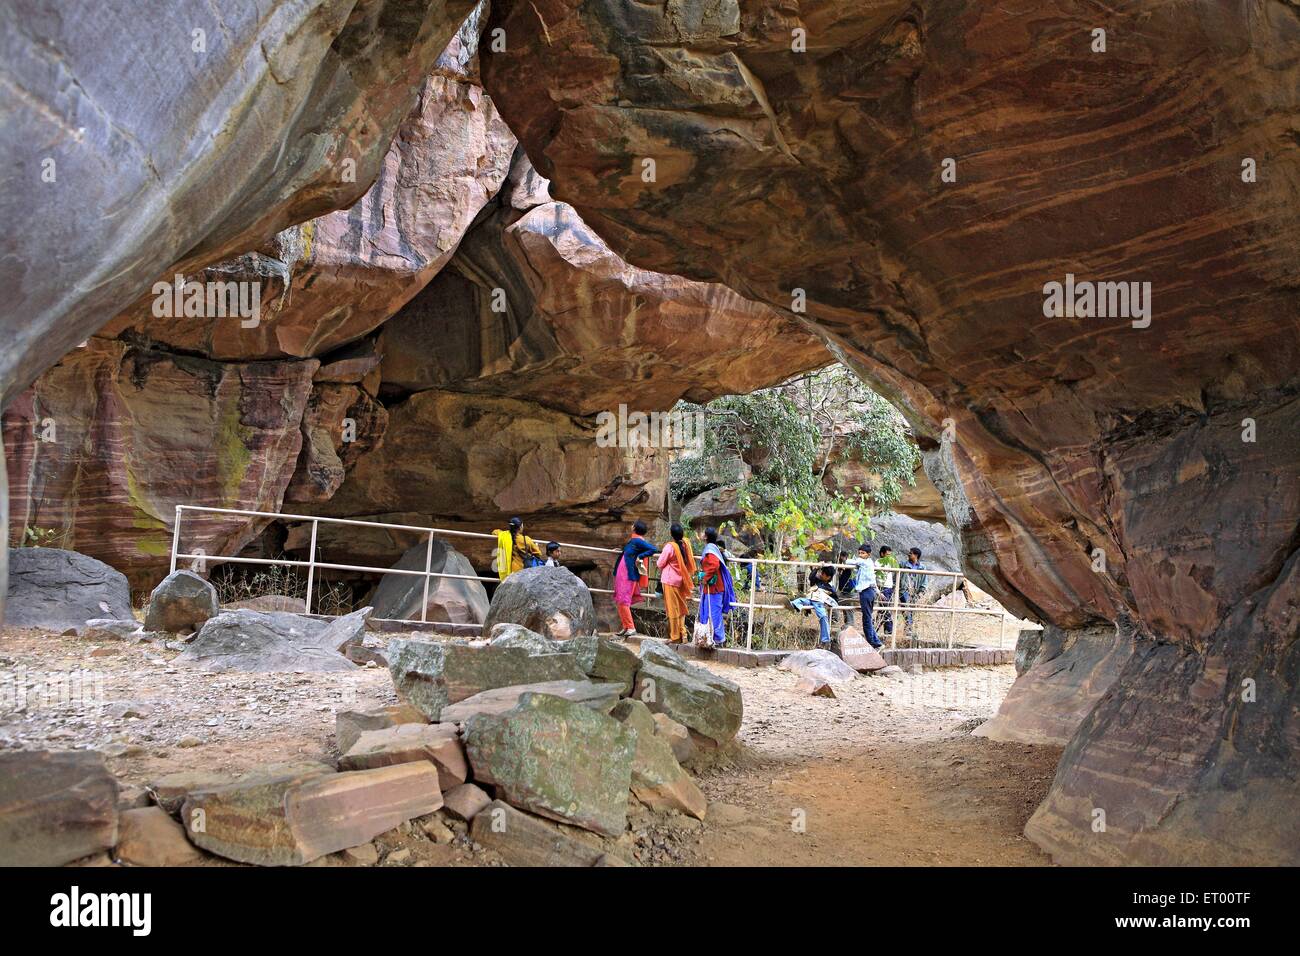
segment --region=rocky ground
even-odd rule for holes
[[[1043,864],[1049,861],[1020,834],[1025,821],[1046,792],[1060,751],[971,738],[969,729],[995,712],[1015,673],[1010,667],[971,668],[889,678],[868,676],[837,688],[836,699],[798,695],[795,674],[709,665],[743,687],[746,712],[737,747],[715,756],[696,775],[711,804],[706,822],[640,810],[632,815],[630,832],[614,844],[627,857],[652,865],[872,864]],[[214,674],[171,665],[176,652],[150,644],[94,643],[31,629],[0,628],[0,748],[100,749],[124,787],[140,786],[162,774],[191,769],[238,771],[269,762],[337,757],[333,735],[335,710],[372,709],[397,702],[387,670],[375,667],[335,674]],[[490,850],[475,847],[458,823],[443,827],[429,820],[406,823],[367,846],[326,857],[326,865],[490,865],[500,862]]]

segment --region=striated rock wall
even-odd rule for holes
[[[1091,858],[1087,789],[1099,779],[1128,811],[1111,815],[1107,853],[1134,862],[1214,858],[1195,849],[1232,793],[1236,833],[1297,813],[1296,677],[1285,665],[1295,640],[1287,577],[1300,540],[1300,222],[1293,213],[1300,188],[1300,15],[1293,4],[1117,3],[1104,10],[1066,0],[1020,9],[952,0],[861,5],[771,0],[650,6],[603,0],[501,0],[492,16],[510,43],[483,63],[486,87],[555,194],[638,266],[723,282],[774,307],[794,308],[801,289],[810,317],[833,348],[908,412],[930,460],[947,462],[971,572],[1006,605],[1070,630],[1126,619],[1154,655],[1135,655],[1073,739],[1050,796],[1028,831],[1062,862]],[[1151,282],[1151,314],[1052,318],[1044,313],[1044,285],[1072,274],[1088,281]],[[1295,834],[1257,849],[1256,861],[1300,861]],[[1252,838],[1223,831],[1221,859],[1235,859]],[[1238,701],[1241,679],[1270,686],[1251,706]],[[1108,53],[1092,51],[1095,27],[1108,30]],[[791,50],[793,29],[806,30],[806,51]],[[1245,157],[1263,170],[1252,182],[1242,178]],[[1244,706],[1259,734],[1241,736]]]
[[[47,372],[4,413],[4,452],[9,464],[12,543],[29,527],[60,533],[59,546],[87,552],[127,575],[135,589],[149,588],[168,568],[176,504],[193,504],[270,511],[279,511],[302,447],[301,425],[318,361],[222,363],[93,339]],[[189,516],[184,520],[184,547],[191,552],[234,554],[257,535],[266,522],[230,516]]]

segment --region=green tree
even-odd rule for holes
[[[681,502],[714,487],[735,484],[746,530],[761,536],[768,553],[806,553],[815,533],[837,527],[856,537],[867,527],[871,513],[887,511],[901,496],[904,486],[912,484],[919,455],[902,415],[843,366],[835,365],[747,395],[722,397],[701,407],[683,403],[680,410],[703,413],[705,424],[701,451],[675,460],[670,473],[670,491]],[[828,491],[824,479],[837,455],[862,461],[879,479],[873,487]],[[743,478],[742,461],[752,464],[752,473]]]

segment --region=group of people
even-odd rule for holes
[[[496,530],[492,533],[498,538],[494,567],[500,580],[504,580],[511,574],[528,567],[543,566],[561,567],[561,545],[553,540],[543,545],[523,533],[523,521],[518,517],[511,517],[506,530]]]
[[[620,638],[637,633],[631,610],[644,599],[642,593],[649,583],[649,559],[656,560],[669,628],[669,643],[679,644],[687,642],[685,622],[696,585],[701,589],[698,620],[707,626],[709,639],[716,647],[726,643],[726,617],[737,599],[728,560],[736,560],[721,544],[717,527],[706,528],[704,548],[698,559],[680,523],[670,527],[670,539],[659,548],[646,538],[647,525],[638,519],[614,566],[614,601],[620,622]],[[842,597],[856,596],[861,613],[864,635],[873,648],[884,646],[873,619],[876,604],[894,605],[896,593],[899,605],[914,604],[926,585],[926,575],[897,573],[897,568],[917,572],[925,570],[920,548],[909,548],[907,561],[900,563],[889,546],[881,546],[877,557],[871,544],[862,541],[854,555],[846,558],[838,582],[834,566],[826,565],[812,572],[807,593],[790,601],[792,607],[817,614],[821,645],[829,644],[831,616]],[[543,546],[523,533],[522,521],[515,516],[504,530],[498,531],[497,569],[500,580],[521,569],[539,565],[560,566],[561,546],[554,540]],[[893,617],[889,614],[884,621],[884,636],[892,635]],[[846,623],[852,623],[852,611],[845,611]],[[757,574],[756,565],[750,562],[750,574]],[[911,612],[905,612],[909,628],[912,622]]]
[[[734,584],[727,561],[728,555],[720,543],[718,529],[710,527],[705,530],[705,545],[698,561],[681,525],[675,522],[670,529],[670,540],[659,549],[646,539],[647,526],[639,519],[616,564],[614,580],[614,600],[620,620],[619,637],[628,637],[636,632],[630,608],[642,600],[642,589],[648,585],[648,568],[639,563],[653,556],[659,570],[666,615],[669,625],[669,644],[686,643],[685,620],[696,583],[701,589],[698,619],[708,625],[711,642],[718,647],[726,642],[725,619],[735,601]]]
[[[808,594],[790,601],[793,608],[816,613],[819,623],[821,644],[830,644],[830,618],[842,595],[856,595],[862,615],[864,636],[873,647],[880,648],[883,644],[874,622],[874,612],[877,602],[893,606],[897,593],[899,605],[914,604],[926,585],[926,575],[897,573],[894,569],[905,569],[915,572],[924,571],[921,549],[914,547],[908,551],[908,560],[900,564],[890,546],[881,546],[878,557],[873,557],[873,546],[865,541],[859,545],[856,554],[845,559],[846,566],[837,582],[834,568],[830,566],[819,568],[812,574]],[[893,615],[884,620],[884,634],[889,637],[893,631]],[[905,613],[905,620],[909,628],[912,623],[911,611]],[[852,611],[845,612],[846,623],[852,623]]]

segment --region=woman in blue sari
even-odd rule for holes
[[[711,625],[713,645],[718,648],[726,642],[725,616],[736,602],[732,578],[726,560],[726,554],[718,542],[719,533],[715,527],[708,527],[705,533],[707,543],[702,553],[700,618]]]

